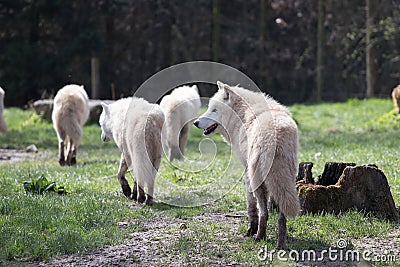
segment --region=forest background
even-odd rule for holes
[[[160,70],[178,63],[199,60],[215,61],[234,67],[249,76],[264,91],[285,104],[324,101],[341,101],[352,98],[389,97],[392,89],[400,82],[400,0],[357,0],[347,1],[325,0],[228,0],[199,0],[195,1],[163,0],[0,0],[0,85],[6,92],[5,106],[23,106],[32,100],[51,97],[59,88],[71,82],[84,85],[90,97],[108,99],[131,95],[144,81]],[[200,89],[201,96],[209,96],[215,88],[203,84]]]

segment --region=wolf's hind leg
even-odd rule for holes
[[[186,146],[189,134],[190,126],[191,126],[188,122],[182,129],[180,133],[179,140],[179,146],[181,154],[182,157],[184,154],[185,146]]]
[[[134,177],[136,178],[137,186],[137,200],[139,203],[143,203],[146,199],[146,196],[144,190],[144,182],[142,177]]]
[[[66,160],[68,165],[71,166],[76,164],[76,145],[74,141],[70,138],[69,140],[67,152],[67,158]]]
[[[147,191],[145,204],[151,206],[153,205],[153,201],[154,185],[154,179],[156,178],[153,178],[151,182],[150,180],[147,184]]]
[[[59,141],[59,159],[58,161],[61,166],[64,166],[66,162],[65,163],[64,147],[64,141]]]
[[[255,239],[258,240],[265,239],[266,237],[266,228],[268,217],[268,192],[264,185],[260,185],[255,191],[254,193],[257,200],[258,205],[259,209],[259,215],[258,228],[257,233]]]
[[[65,159],[65,151],[66,137],[65,131],[64,131],[58,127],[57,128],[57,133],[58,141],[59,157],[58,155],[59,160],[58,161],[61,166],[63,166],[66,164]]]
[[[278,225],[278,234],[277,249],[281,249],[284,250],[288,248],[287,245],[287,232],[286,219],[285,215],[281,212],[279,212]]]
[[[246,235],[247,236],[252,236],[257,233],[258,225],[258,214],[257,201],[252,192],[251,193],[250,183],[247,177],[244,177],[246,185],[246,203],[247,209],[248,225],[248,229]]]
[[[76,165],[77,161],[76,162],[77,148],[76,144],[73,144],[72,147],[71,157],[70,164],[72,165]]]
[[[128,169],[126,162],[122,154],[121,156],[119,169],[118,172],[118,179],[122,188],[123,193],[127,198],[131,198],[131,189],[129,185],[127,179],[126,181],[125,175]]]
[[[138,188],[137,183],[135,179],[133,187],[132,194],[131,198],[136,201],[137,201],[138,191],[137,186]]]

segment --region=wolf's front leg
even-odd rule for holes
[[[128,169],[126,162],[122,154],[121,156],[119,169],[118,172],[118,179],[122,188],[123,193],[127,198],[131,198],[131,189],[125,177],[125,175]]]
[[[244,178],[246,186],[246,203],[247,209],[248,225],[248,229],[246,235],[247,236],[252,236],[257,233],[258,225],[258,216],[257,201],[252,192],[251,193],[251,188],[250,183],[246,175]]]

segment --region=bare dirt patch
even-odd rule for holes
[[[226,257],[218,255],[218,242],[210,240],[205,244],[191,233],[197,231],[192,226],[199,222],[209,224],[221,224],[223,228],[213,230],[212,235],[220,240],[226,240],[230,245],[231,252],[236,251],[239,245],[244,239],[239,233],[239,227],[247,220],[240,212],[239,216],[232,216],[224,214],[210,214],[193,217],[187,220],[178,218],[154,219],[143,222],[136,220],[128,222],[118,222],[119,227],[129,227],[133,225],[141,227],[130,233],[127,241],[123,244],[112,246],[106,246],[82,255],[66,255],[54,258],[47,262],[40,262],[38,266],[188,266],[192,265],[231,266],[248,265],[244,263],[238,262]],[[400,260],[399,233],[389,233],[388,238],[368,238],[349,240],[354,247],[348,249],[357,250],[361,253],[366,250],[370,251],[374,255],[385,255],[389,252],[397,257],[396,261]],[[286,262],[286,266],[355,266],[364,261],[361,257],[359,261],[331,261],[326,256],[322,261],[312,262],[305,260],[290,263]],[[186,249],[186,253],[179,240],[186,237],[192,238],[193,246]],[[215,249],[215,253],[211,257],[198,252],[212,250]],[[260,266],[268,263],[259,261]],[[258,251],[254,250],[255,258]],[[394,262],[388,262],[390,266]],[[232,242],[232,238],[237,240]]]
[[[144,224],[135,220],[130,222],[118,222],[119,227],[128,227],[131,225],[139,225],[144,227],[142,231],[134,232],[130,233],[129,239],[123,244],[112,246],[106,246],[98,249],[92,252],[81,255],[66,255],[52,259],[47,262],[41,262],[38,266],[183,266],[188,265],[188,256],[183,257],[177,252],[170,252],[171,248],[179,239],[184,231],[191,231],[190,227],[187,220],[177,218],[173,218],[169,220],[162,220],[156,219],[148,221]],[[198,216],[191,218],[191,221],[198,221],[228,224],[237,230],[243,219],[239,217],[229,218],[221,214],[212,214],[205,216]],[[216,266],[235,266],[240,265],[236,262],[221,259],[210,259],[199,254],[189,256],[192,264],[207,263]],[[221,238],[225,238],[221,232]],[[225,235],[233,234],[228,232]]]
[[[30,146],[25,149],[0,149],[0,164],[11,163],[21,161],[27,159],[33,159],[38,156],[38,151],[36,147]]]

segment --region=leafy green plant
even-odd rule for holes
[[[67,192],[64,187],[65,186],[57,186],[55,182],[51,182],[47,180],[45,176],[41,175],[38,180],[27,181],[23,183],[24,188],[27,194],[28,193],[38,194],[42,194],[45,192],[56,192],[59,194],[66,194]]]
[[[400,114],[398,114],[394,109],[384,114],[380,117],[377,120],[377,121],[380,125],[395,128],[399,128],[400,126]]]
[[[25,128],[34,126],[39,124],[42,123],[42,119],[41,116],[35,113],[31,113],[31,116],[30,114],[29,118],[22,122],[21,127],[21,129],[25,129]]]

